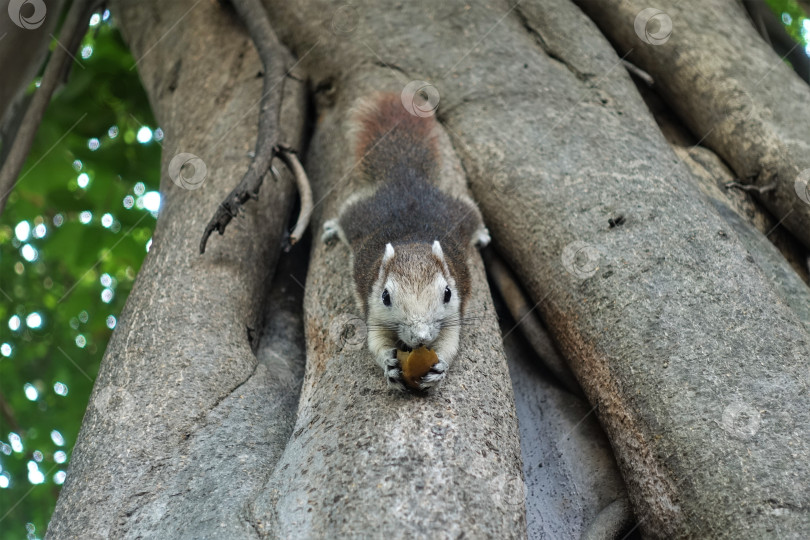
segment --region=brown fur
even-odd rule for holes
[[[354,273],[357,290],[367,313],[368,297],[379,270],[386,243],[392,243],[395,249],[392,268],[400,275],[406,270],[412,277],[425,273],[426,278],[443,269],[431,250],[433,240],[439,240],[450,272],[460,293],[462,313],[470,292],[470,279],[467,261],[474,232],[483,226],[476,208],[467,201],[445,194],[436,187],[435,180],[440,169],[436,135],[437,124],[433,117],[422,118],[409,113],[401,103],[399,94],[381,94],[358,108],[355,117],[357,125],[356,154],[360,160],[359,173],[379,187],[372,197],[351,204],[340,216],[340,224],[354,253]]]
[[[403,105],[399,94],[381,93],[375,95],[368,101],[357,106],[353,112],[356,136],[355,147],[355,157],[361,164],[362,173],[370,179],[383,177],[404,179],[413,178],[431,178],[436,174],[439,161],[438,150],[436,144],[436,122],[433,116],[421,117],[410,114]]]

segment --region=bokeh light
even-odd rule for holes
[[[41,315],[37,312],[31,312],[26,318],[26,326],[33,329],[37,329],[42,326],[43,322]]]
[[[13,315],[9,320],[8,325],[10,330],[15,331],[19,330],[21,326],[21,318],[17,315]]]
[[[59,446],[63,446],[65,441],[62,435],[59,431],[55,430],[52,430],[50,434],[51,439],[54,443],[55,444]]]
[[[35,485],[40,484],[44,482],[45,478],[44,474],[40,471],[38,465],[35,461],[32,460],[27,463],[28,471],[28,479],[30,483]]]
[[[21,453],[23,450],[23,446],[21,438],[17,433],[11,432],[8,437],[11,448],[14,452]]]
[[[136,137],[137,141],[143,144],[150,142],[152,139],[152,130],[146,126],[142,126],[138,131]]]
[[[63,484],[66,478],[66,472],[62,470],[58,470],[53,476],[54,482],[58,485],[59,485]]]
[[[156,212],[160,209],[161,198],[159,192],[155,191],[151,191],[146,193],[143,197],[143,207],[147,210],[152,212]]]
[[[27,399],[31,401],[36,401],[39,396],[37,389],[30,383],[26,383],[24,386],[24,391]]]
[[[21,249],[21,254],[24,259],[29,262],[35,262],[38,258],[38,251],[34,247],[29,244],[24,244]]]
[[[21,221],[16,225],[15,229],[15,235],[17,239],[21,242],[25,242],[29,238],[31,227],[28,221]]]

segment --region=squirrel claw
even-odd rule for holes
[[[330,219],[324,223],[323,228],[323,232],[321,237],[322,243],[329,244],[335,238],[339,237],[339,225],[337,219]]]
[[[395,376],[387,375],[388,387],[401,392],[406,392],[406,387],[401,375],[401,371],[400,370],[399,375]]]
[[[489,231],[486,227],[482,227],[478,230],[477,230],[474,236],[474,245],[479,248],[483,248],[487,246],[491,241],[491,237]]]
[[[440,360],[420,379],[419,387],[421,390],[425,390],[434,386],[438,385],[441,381],[445,379],[448,367],[449,367],[447,363],[441,360]]]
[[[407,391],[403,377],[401,368],[396,349],[392,349],[390,354],[386,354],[383,360],[384,367],[383,367],[385,376],[389,387],[402,392]]]

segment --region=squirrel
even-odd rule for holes
[[[441,163],[437,138],[439,125],[433,116],[417,116],[406,109],[398,93],[378,93],[360,100],[350,112],[350,130],[359,176],[371,186],[343,203],[336,218],[325,221],[322,241],[329,243],[337,237],[351,248],[356,302],[366,319],[368,348],[383,371],[389,387],[404,391],[406,387],[396,350],[409,351],[424,347],[435,351],[437,362],[415,384],[423,391],[443,381],[459,347],[460,328],[471,291],[468,257],[474,246],[485,247],[491,240],[478,207],[470,198],[452,196],[440,190],[437,183]]]

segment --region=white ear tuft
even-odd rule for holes
[[[441,260],[443,261],[444,259],[443,251],[441,247],[439,240],[435,240],[432,246],[432,250],[433,254]]]
[[[384,264],[390,260],[394,256],[395,252],[393,247],[391,243],[387,243],[385,249],[384,255],[382,261],[383,265]]]

